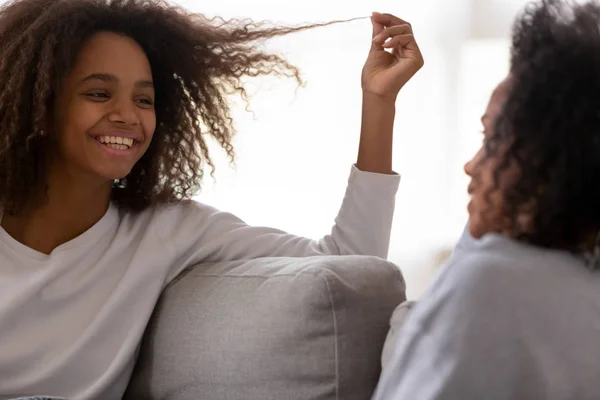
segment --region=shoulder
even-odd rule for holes
[[[174,203],[158,205],[154,207],[154,212],[161,216],[166,215],[171,216],[186,216],[198,214],[210,214],[218,212],[217,209],[209,205],[193,200],[182,200]]]
[[[184,228],[189,225],[196,226],[203,221],[208,221],[222,213],[214,207],[192,200],[184,200],[174,203],[153,205],[139,212],[120,211],[120,223],[123,228],[130,229],[142,228],[167,233],[175,230]]]
[[[214,207],[194,200],[183,200],[178,202],[169,204],[165,204],[154,206],[152,211],[153,217],[162,228],[168,230],[170,229],[181,228],[188,225],[193,225],[197,226],[199,223],[211,221],[210,219],[223,213]]]
[[[524,247],[498,235],[485,237],[472,243],[470,249],[464,249],[454,254],[446,267],[446,283],[457,289],[474,289],[483,286],[501,286],[507,281],[511,281],[517,276],[529,273],[535,264],[535,257]]]
[[[454,253],[446,267],[446,275],[451,278],[449,282],[458,287],[466,288],[483,285],[496,287],[502,290],[507,286],[514,287],[528,287],[538,281],[541,275],[563,274],[583,269],[583,262],[567,252],[542,248],[522,243],[497,234],[489,234],[478,240],[470,239],[469,246]]]
[[[423,317],[444,314],[451,318],[468,319],[487,318],[493,315],[511,318],[515,315],[514,310],[520,307],[539,305],[555,295],[548,287],[553,287],[552,281],[560,282],[563,277],[583,268],[574,257],[566,253],[529,246],[498,235],[489,235],[479,240],[473,241],[468,248],[454,253],[448,263],[443,267],[435,281],[423,298],[418,307],[423,313]]]
[[[183,200],[178,202],[164,205],[158,205],[147,211],[150,219],[152,228],[160,232],[160,235],[169,240],[176,236],[187,235],[197,236],[200,234],[205,234],[218,235],[220,231],[233,229],[239,226],[245,226],[244,222],[236,216],[230,213],[222,211],[210,205],[193,200]]]
[[[440,307],[457,307],[456,312],[460,312],[459,308],[472,311],[472,315],[485,315],[514,313],[514,310],[529,307],[542,307],[555,299],[556,293],[560,293],[565,282],[578,282],[585,278],[586,270],[581,260],[567,252],[542,248],[525,244],[496,234],[492,234],[470,242],[468,247],[454,253],[449,261],[444,267],[429,291],[431,302]]]

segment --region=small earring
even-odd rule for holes
[[[122,189],[126,187],[126,178],[121,179],[117,178],[118,179],[114,179],[113,183],[113,187],[116,188]]]

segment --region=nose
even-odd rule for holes
[[[473,159],[472,159],[465,163],[464,167],[464,171],[468,176],[472,177],[472,172],[473,166],[472,168]]]
[[[114,103],[114,107],[110,111],[108,118],[110,122],[129,125],[134,126],[138,125],[140,122],[137,112],[137,110],[133,102],[127,99],[121,99]]]
[[[468,176],[473,177],[475,169],[476,164],[479,162],[482,156],[483,148],[480,148],[472,158],[472,159],[467,162],[464,166],[464,171]]]

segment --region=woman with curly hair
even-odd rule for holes
[[[302,238],[273,229],[249,226],[234,216],[188,199],[198,190],[206,167],[213,168],[206,141],[214,138],[233,159],[232,124],[226,95],[245,92],[240,79],[270,74],[299,78],[298,71],[279,56],[261,51],[256,41],[313,27],[279,28],[251,22],[212,20],[157,0],[16,0],[0,7],[0,206],[2,210],[0,234],[0,397],[39,394],[84,399],[114,399],[122,397],[133,368],[138,347],[147,322],[163,288],[185,268],[198,263],[272,256],[361,255],[387,256],[398,175],[392,172],[392,131],[397,93],[421,67],[423,61],[409,24],[389,14],[372,14],[373,41],[362,75],[363,103],[362,128],[357,164],[352,167],[348,189],[331,234],[318,241]]]
[[[493,400],[516,399],[600,399],[600,184],[600,1],[572,3],[558,0],[542,0],[527,7],[514,26],[510,74],[494,91],[482,120],[484,131],[483,145],[475,157],[465,165],[465,171],[471,178],[468,228],[451,258],[426,294],[411,310],[401,327],[397,326],[396,349],[385,368],[375,399],[480,399]],[[405,313],[405,307],[399,307],[398,317]]]

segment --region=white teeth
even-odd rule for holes
[[[110,143],[105,145],[107,146],[114,149],[121,150],[125,150],[129,149],[129,147],[125,145],[121,144],[116,144]]]
[[[100,136],[96,138],[99,142],[104,144],[112,148],[120,148],[111,145],[116,145],[122,147],[122,151],[123,150],[127,149],[133,145],[134,140],[130,138],[110,136]]]

